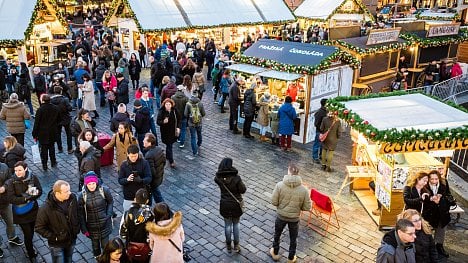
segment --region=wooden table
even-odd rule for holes
[[[339,196],[344,188],[344,187],[349,186],[350,186],[349,192],[350,191],[351,193],[351,186],[354,181],[358,178],[375,178],[376,174],[377,173],[368,167],[364,166],[346,166],[346,176],[336,196]]]

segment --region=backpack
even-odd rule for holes
[[[189,102],[191,107],[191,111],[190,116],[191,119],[193,124],[199,124],[201,121],[202,117],[198,104],[199,103],[193,104],[190,102]]]
[[[18,94],[22,99],[27,98],[30,93],[30,89],[27,83],[20,83],[18,87]]]
[[[87,192],[85,188],[86,187],[84,184],[82,191],[83,200],[85,205],[86,205],[87,196]],[[106,198],[105,195],[103,187],[99,186],[97,187],[98,189],[100,194],[104,199]]]

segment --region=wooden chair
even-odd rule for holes
[[[326,236],[330,225],[338,229],[340,228],[338,218],[336,212],[339,208],[337,205],[335,205],[330,197],[320,192],[315,189],[311,189],[310,196],[312,202],[312,206],[310,211],[308,220],[307,225],[317,232],[323,236]],[[312,214],[319,220],[319,225],[315,225],[311,224]],[[332,223],[332,216],[337,221]]]

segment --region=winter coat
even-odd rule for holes
[[[110,129],[112,132],[116,133],[118,129],[118,127],[121,122],[129,124],[129,127],[131,127],[131,122],[128,113],[124,112],[126,113],[117,112],[115,114],[111,120]]]
[[[69,99],[62,95],[56,94],[51,97],[51,104],[52,104],[58,107],[59,111],[59,125],[65,126],[70,125],[71,119],[70,113],[72,110],[72,108],[70,104]]]
[[[292,135],[294,132],[294,121],[297,117],[296,112],[294,108],[291,103],[284,103],[279,109],[278,111],[279,123],[278,133],[282,135]]]
[[[320,129],[324,133],[330,130],[326,138],[322,143],[322,147],[325,149],[333,151],[336,149],[337,144],[340,137],[341,123],[339,119],[335,119],[335,121],[334,122],[333,118],[328,117],[325,117],[322,121]]]
[[[160,133],[162,142],[167,145],[176,142],[177,138],[176,133],[176,128],[180,128],[180,125],[181,121],[177,116],[177,111],[175,108],[170,111],[171,112],[167,112],[164,106],[162,106],[159,111],[157,118],[157,123],[160,127]],[[168,123],[162,123],[167,116],[169,120]]]
[[[228,103],[231,109],[232,108],[236,108],[241,104],[240,93],[239,85],[237,81],[235,81],[231,86],[229,89]]]
[[[274,189],[272,196],[272,205],[277,206],[277,215],[281,220],[291,222],[298,222],[300,215],[301,211],[309,211],[311,207],[311,201],[309,196],[309,192],[302,184],[302,180],[300,176],[296,175],[285,175],[282,181],[277,183]]]
[[[80,229],[80,225],[78,215],[77,199],[75,194],[71,193],[70,198],[60,203],[56,198],[52,189],[48,195],[44,203],[40,208],[38,213],[35,227],[35,231],[48,240],[49,246],[54,247],[62,247],[62,248],[70,246],[76,239]],[[61,207],[66,207],[69,209],[65,210]]]
[[[95,99],[94,88],[93,83],[90,79],[89,81],[86,81],[82,89],[83,94],[82,97],[82,107],[87,110],[91,111],[95,111],[96,110]]]
[[[450,223],[451,219],[449,211],[450,211],[450,206],[447,201],[447,196],[450,192],[448,186],[440,183],[438,188],[437,193],[434,193],[430,187],[426,186],[426,188],[429,193],[429,198],[437,195],[438,194],[442,195],[441,200],[440,198],[439,205],[431,201],[426,202],[423,211],[423,217],[435,230],[438,226],[445,227]]]
[[[146,107],[149,111],[151,120],[153,120],[154,114],[154,99],[150,97],[148,97],[148,100],[146,100],[142,98],[140,98],[140,102],[141,102],[143,107]]]
[[[454,63],[452,67],[451,73],[450,77],[452,78],[462,75],[463,73],[462,69],[459,63]]]
[[[146,189],[146,186],[150,184],[152,180],[151,172],[149,164],[142,156],[139,156],[136,162],[132,162],[128,159],[122,163],[121,168],[120,166],[118,181],[121,186],[122,184],[124,200],[134,200],[137,191],[142,188]],[[132,174],[134,174],[134,181],[128,181],[127,178]]]
[[[175,83],[171,82],[170,82],[162,88],[161,95],[161,102],[162,102],[167,98],[171,98],[177,91],[177,87]]]
[[[141,66],[139,61],[137,60],[134,61],[130,60],[128,68],[129,69],[129,73],[131,80],[139,80],[140,78]]]
[[[130,76],[129,71],[129,63],[127,59],[125,58],[120,58],[118,62],[118,71],[116,70],[118,72],[120,71],[123,75],[125,79],[126,80],[128,81]]]
[[[18,100],[23,101],[32,99],[31,98],[31,92],[33,89],[32,84],[25,78],[20,78],[20,80],[16,83],[15,84],[15,92],[16,92],[18,96]]]
[[[34,90],[37,94],[41,94],[46,93],[47,89],[47,86],[45,77],[41,74],[37,75],[35,75],[33,76]]]
[[[22,205],[28,203],[27,199],[34,203],[33,209],[25,214],[20,215],[15,213],[13,208],[13,222],[16,224],[21,224],[30,223],[36,221],[36,217],[38,212],[39,207],[37,201],[42,194],[42,188],[39,179],[35,176],[27,169],[26,174],[23,178],[19,178],[14,173],[11,177],[6,183],[7,198],[13,206],[18,205]],[[30,186],[34,187],[38,190],[38,194],[34,196],[29,195],[27,191]]]
[[[78,213],[81,231],[83,233],[89,232],[91,238],[95,239],[108,237],[112,232],[113,199],[112,195],[109,188],[100,185],[92,192],[85,186],[78,196]]]
[[[324,131],[320,130],[323,119],[327,116],[327,110],[325,107],[321,107],[314,115],[314,126],[316,127],[316,131],[321,133],[324,132],[326,131]]]
[[[229,88],[233,82],[230,76],[227,76],[223,75],[222,77],[219,85],[222,93],[229,93]],[[245,98],[245,93],[244,96]]]
[[[26,108],[23,102],[16,100],[9,100],[9,103],[3,103],[3,106],[0,112],[0,119],[6,120],[7,131],[11,134],[18,134],[25,133],[25,127],[24,120],[30,119],[30,114]]]
[[[250,117],[254,116],[257,102],[256,101],[256,95],[254,90],[252,89],[248,89],[244,94],[244,114],[246,117]]]
[[[74,137],[78,137],[85,128],[90,128],[95,129],[93,128],[97,125],[96,124],[94,120],[89,121],[81,119],[75,118],[70,124],[70,128],[72,136]]]
[[[403,197],[405,205],[405,210],[409,209],[413,209],[421,213],[421,212],[423,205],[423,201],[426,207],[429,202],[429,197],[424,200],[422,199],[417,190],[415,187],[407,186],[405,186],[403,190]],[[421,195],[428,191],[424,188],[422,189],[421,190]]]
[[[111,75],[110,79],[108,82],[105,78],[102,82],[103,87],[106,92],[106,93],[110,92],[114,93],[114,97],[115,96],[115,92],[117,88],[117,80],[114,75]],[[109,99],[108,95],[107,98]]]
[[[263,96],[262,96],[259,103],[260,109],[259,107],[257,119],[256,121],[259,125],[264,126],[264,127],[269,125],[269,103],[270,99]]]
[[[122,163],[126,160],[127,156],[127,149],[130,145],[135,144],[136,146],[137,142],[137,141],[135,137],[130,133],[126,133],[125,132],[123,142],[121,139],[120,141],[120,136],[116,133],[115,133],[112,138],[110,142],[103,147],[104,151],[112,149],[115,145],[116,151],[117,169],[119,170]]]
[[[7,207],[10,203],[9,199],[8,198],[8,187],[6,183],[11,177],[12,173],[11,173],[9,168],[8,167],[5,163],[0,162],[0,187],[5,187],[5,191],[4,193],[0,193],[0,209],[3,209]]]
[[[204,73],[202,72],[196,72],[193,77],[193,79],[192,81],[197,87],[200,92],[204,92],[205,90],[205,80]]]
[[[60,122],[59,109],[58,107],[50,103],[43,103],[36,112],[34,127],[32,133],[33,138],[37,138],[40,144],[53,144],[56,140],[56,133],[58,126]]]
[[[131,120],[131,124],[135,127],[135,130],[137,134],[145,134],[150,131],[151,125],[151,119],[149,109],[146,107],[140,107],[142,108],[136,110],[135,115],[135,120]]]
[[[182,252],[179,252],[169,240],[170,238],[176,246],[182,251],[185,238],[184,231],[182,224],[182,213],[178,210],[171,219],[165,220],[158,222],[149,222],[146,224],[146,228],[149,233],[149,245],[153,252],[150,261],[152,263],[184,263]]]
[[[117,88],[115,93],[116,95],[116,101],[117,105],[121,103],[128,104],[129,102],[129,83],[128,79],[123,79],[122,81],[118,82]]]
[[[272,133],[277,134],[278,134],[279,122],[279,120],[278,111],[274,111],[272,110],[269,115],[270,119],[270,125]]]
[[[382,240],[381,245],[378,249],[377,254],[376,263],[415,263],[415,248],[413,243],[407,244],[406,245],[402,243],[397,234],[396,230],[392,230],[385,234]]]
[[[186,105],[189,100],[189,97],[186,96],[183,91],[179,90],[177,90],[177,92],[173,95],[172,95],[171,99],[175,102],[175,106],[174,106],[177,111],[177,119],[182,120],[184,117],[184,112]]]
[[[151,208],[147,205],[143,205],[135,203],[132,203],[131,207],[128,210],[124,212],[123,218],[123,223],[120,228],[120,236],[126,240],[127,246],[130,242],[147,243],[148,236],[148,232],[146,229],[146,224],[154,219]]]
[[[206,114],[203,104],[199,98],[195,96],[192,96],[189,101],[186,105],[183,113],[185,117],[188,121],[188,127],[198,127],[202,125],[202,120],[203,118]],[[192,107],[195,107],[193,106],[197,106],[199,109],[201,117],[199,122],[195,124],[193,123],[193,119],[191,115],[192,111]]]
[[[99,64],[95,71],[95,81],[98,83],[102,83],[102,79],[106,70],[106,69],[105,65]],[[115,77],[114,78],[115,80]]]
[[[8,167],[10,171],[11,174],[15,173],[14,172],[14,166],[18,161],[22,161],[25,160],[25,155],[26,151],[24,147],[21,144],[17,143],[11,150],[7,151],[4,152],[3,157],[2,157],[4,162]]]
[[[431,234],[426,234],[424,231],[420,230],[416,230],[416,238],[414,243],[416,252],[415,254],[415,258],[417,263],[435,263],[439,262],[438,258],[438,254],[435,246],[434,239]]]
[[[238,218],[243,214],[240,205],[232,196],[226,189],[227,187],[240,203],[243,199],[242,194],[246,193],[246,187],[238,173],[237,169],[232,168],[228,170],[218,170],[214,179],[214,180],[218,185],[220,189],[221,193],[220,204],[220,213],[223,217],[227,218],[231,217]]]
[[[100,178],[100,170],[101,164],[100,166],[101,151],[97,150],[95,147],[91,146],[81,155],[79,162],[80,163],[79,168],[80,182],[83,183],[84,175],[89,172],[94,171]]]
[[[162,184],[164,175],[164,168],[166,161],[165,153],[162,147],[156,146],[151,146],[151,147],[145,149],[146,151],[145,156],[144,156],[146,161],[147,160],[150,167],[151,174],[152,178],[151,182],[151,186],[153,189],[160,186]]]

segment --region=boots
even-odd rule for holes
[[[449,255],[445,250],[443,246],[443,244],[436,244],[436,247],[438,254],[443,256],[447,258],[449,257]]]
[[[235,125],[234,123],[233,130],[233,134],[240,134],[241,132],[238,128],[236,123]]]
[[[267,142],[268,140],[265,135],[262,135],[260,138],[261,142]]]
[[[276,138],[275,137],[271,137],[271,143],[272,145],[276,145]]]

